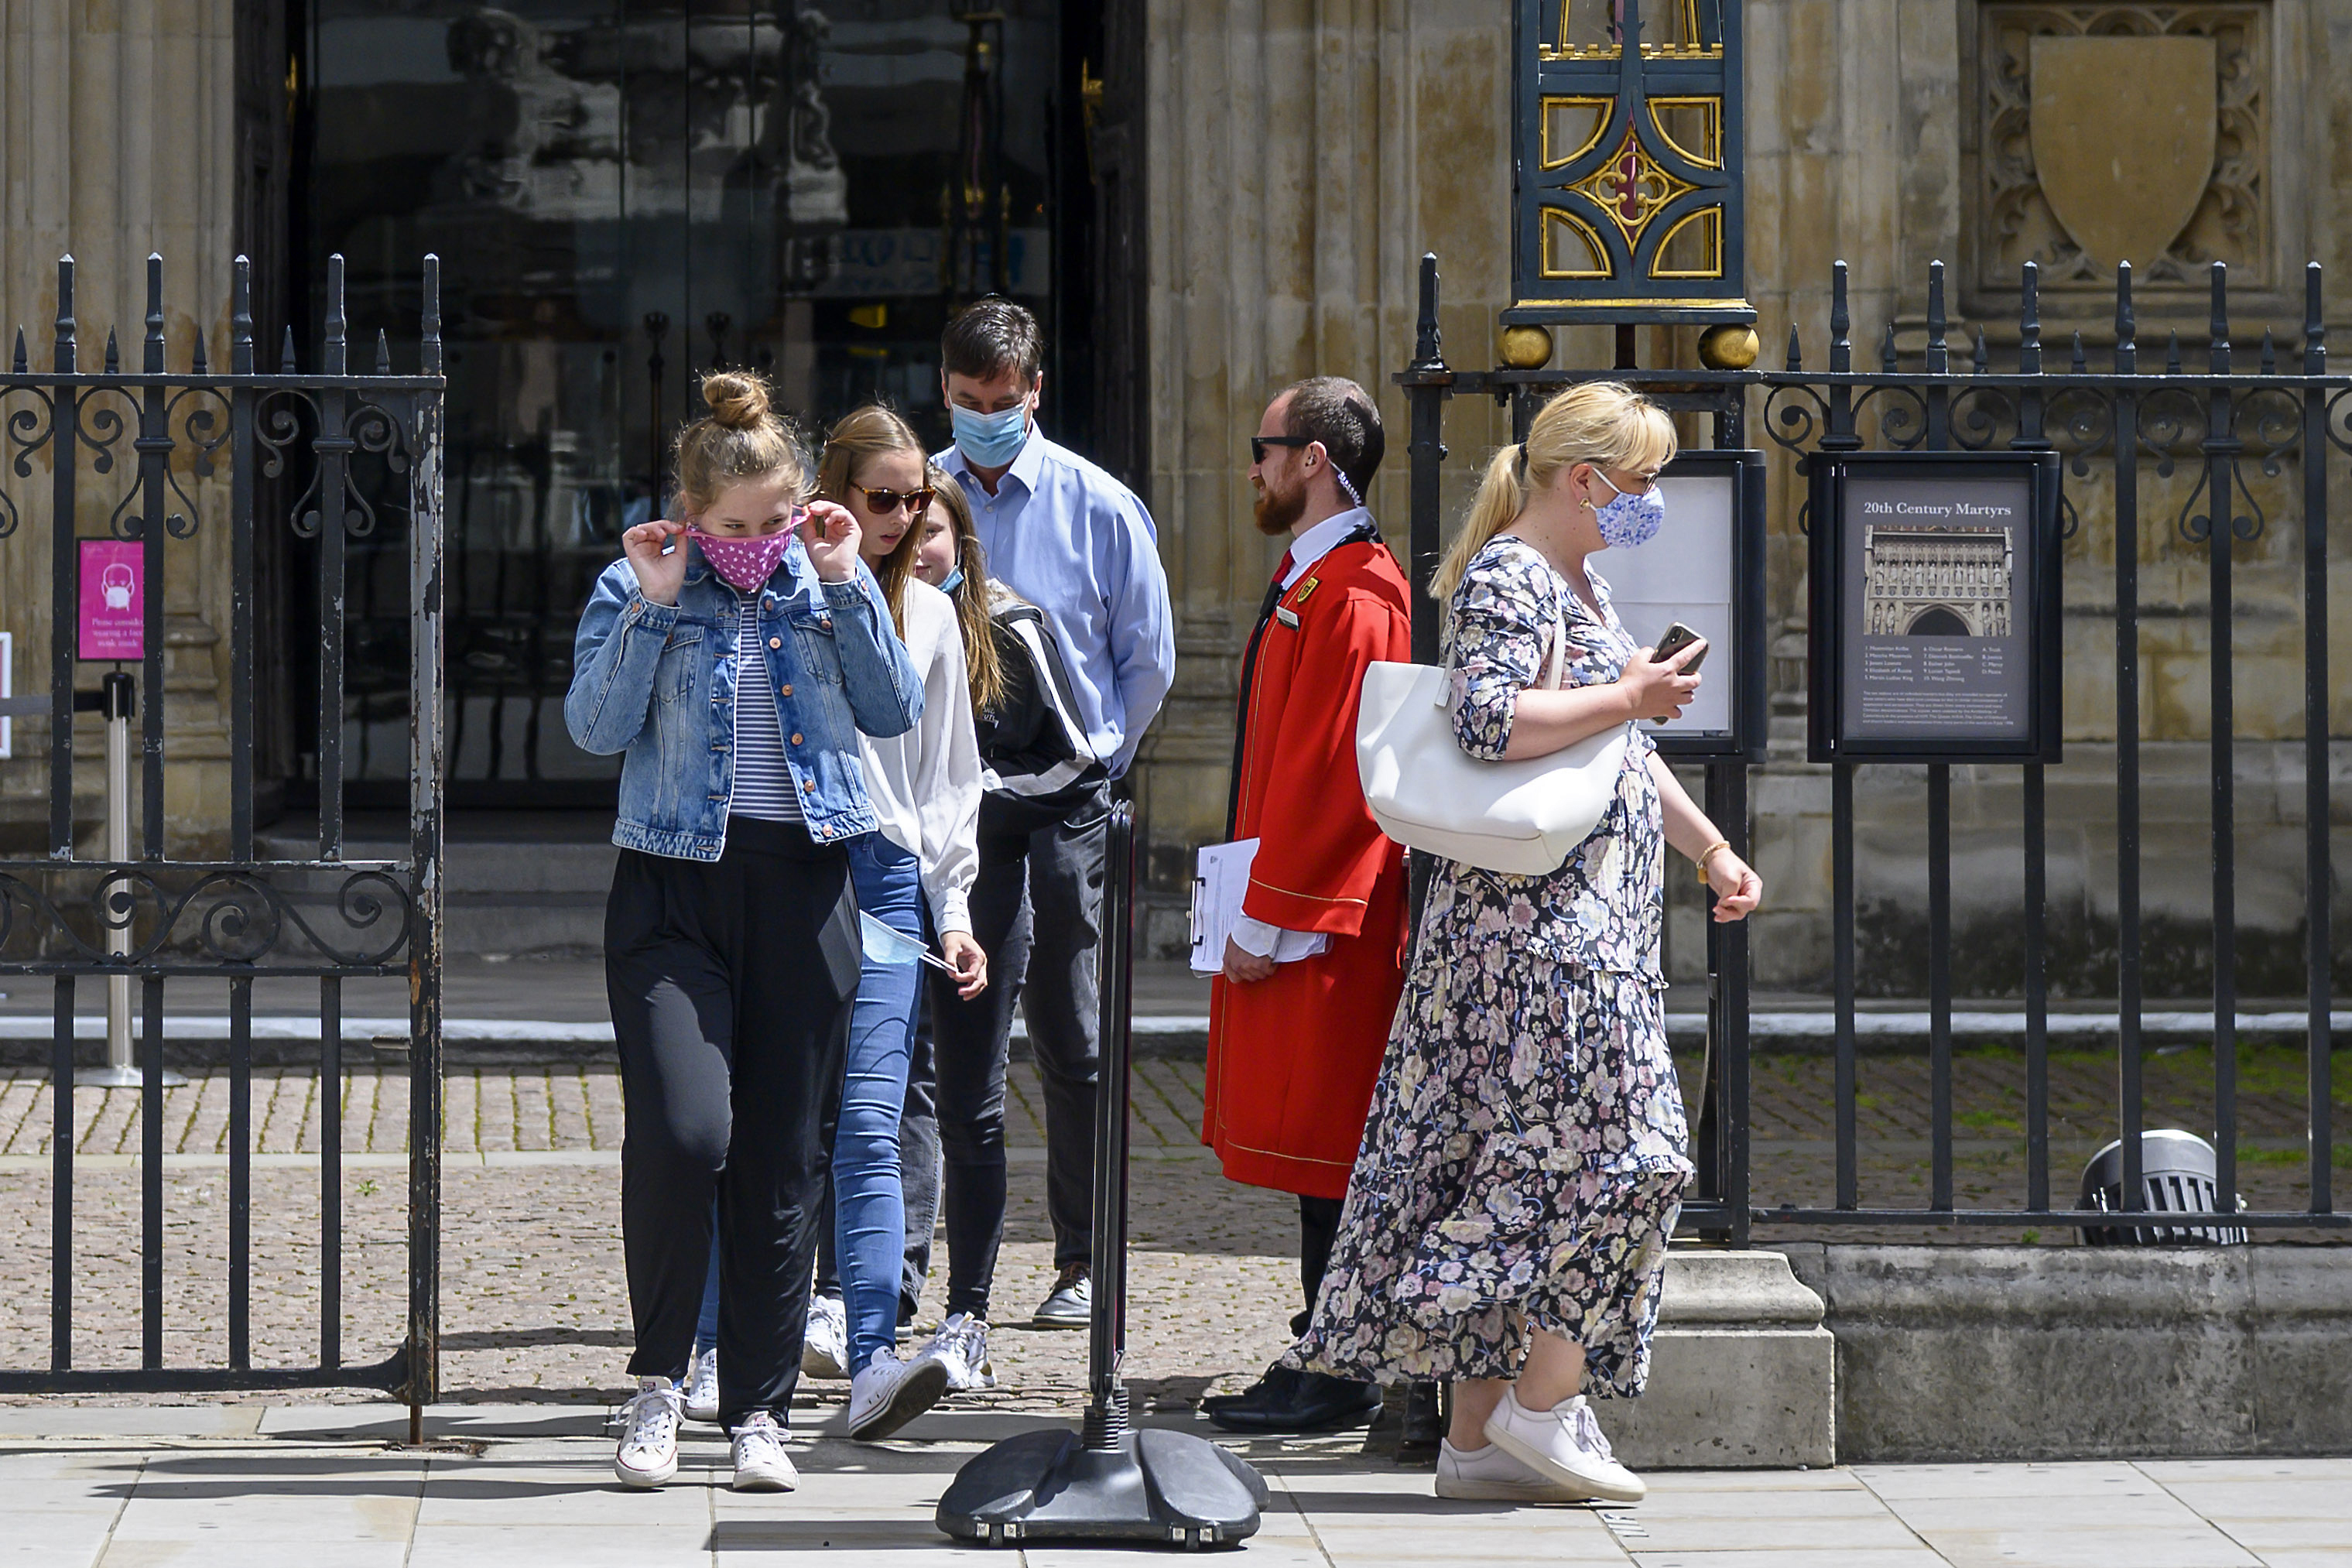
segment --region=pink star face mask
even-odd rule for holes
[[[753,593],[763,585],[780,564],[795,535],[794,524],[773,532],[756,536],[718,536],[695,529],[690,536],[718,575],[740,593]]]

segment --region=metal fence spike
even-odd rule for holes
[[[379,329],[374,371],[377,375],[390,375],[392,372],[387,331]]]
[[[1990,374],[1990,357],[1985,333],[1980,330],[1976,332],[1972,358],[1973,373],[1979,375]]]
[[[1930,374],[1948,374],[1949,369],[1949,353],[1947,332],[1944,262],[1932,259],[1929,265],[1927,305],[1927,342],[1926,366]]]
[[[2326,331],[2322,296],[2323,270],[2321,263],[2307,262],[2305,273],[2305,374],[2317,375],[2326,374]]]
[[[191,366],[194,374],[199,377],[208,374],[209,369],[205,332],[200,329],[194,333]]]
[[[251,310],[251,263],[247,257],[239,254],[233,264],[233,290],[231,329],[231,373],[237,374],[251,374],[254,365],[255,330]]]
[[[425,375],[438,375],[443,370],[442,322],[439,289],[440,265],[437,254],[428,252],[423,262],[420,372]]]
[[[55,370],[60,373],[76,372],[78,358],[78,326],[74,314],[75,263],[71,254],[61,257],[58,264],[58,313],[55,324]]]
[[[2167,374],[2176,375],[2183,374],[2183,365],[2179,331],[2175,330],[2168,333],[2167,365]]]
[[[1792,373],[1801,371],[1802,367],[1800,334],[1797,325],[1792,321],[1789,331],[1786,359],[1787,369]]]
[[[2227,374],[2230,364],[2231,349],[2229,335],[2226,263],[2216,261],[2210,267],[2210,300],[2209,361],[2212,374]]]
[[[105,374],[120,374],[120,357],[116,333],[114,328],[109,328],[103,361]]]
[[[12,374],[24,374],[28,373],[28,363],[26,336],[23,328],[19,325],[16,333],[12,369]]]
[[[147,308],[142,352],[142,370],[147,374],[162,374],[164,369],[165,339],[164,334],[163,259],[160,254],[150,254],[146,262]]]
[[[1894,324],[1890,320],[1885,328],[1881,351],[1885,374],[1894,374],[1898,369],[1899,358]]]
[[[347,374],[347,325],[344,305],[344,258],[337,252],[329,258],[328,268],[323,373],[332,377]]]
[[[2028,259],[2021,266],[2020,315],[2020,374],[2037,374],[2042,371],[2042,350],[2039,308],[2039,270],[2037,263]]]
[[[1831,327],[1830,369],[1836,374],[1846,374],[1852,371],[1851,318],[1849,300],[1849,269],[1846,262],[1841,258],[1833,264]]]
[[[2266,326],[2263,332],[2260,358],[2261,372],[2265,375],[2276,374],[2276,356],[2272,329]]]
[[[2117,374],[2135,374],[2137,367],[2136,321],[2132,289],[2133,275],[2131,263],[2125,261],[2117,264],[2115,366]]]
[[[296,343],[292,328],[290,323],[285,328],[281,353],[280,374],[292,374],[297,373]]]
[[[2072,374],[2080,374],[2088,373],[2082,333],[2078,329],[2073,333],[2071,367]]]

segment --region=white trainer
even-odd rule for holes
[[[965,1312],[947,1317],[923,1353],[934,1356],[948,1368],[950,1392],[967,1392],[993,1389],[997,1385],[988,1348],[989,1323]]]
[[[697,1353],[690,1360],[684,1397],[684,1408],[687,1418],[704,1423],[713,1423],[719,1419],[719,1408],[717,1372],[718,1354],[715,1347]]]
[[[819,1295],[812,1298],[807,1316],[802,1365],[803,1375],[831,1380],[849,1379],[850,1374],[845,1310],[842,1299]]]
[[[786,1491],[797,1489],[798,1473],[784,1447],[784,1433],[768,1411],[756,1411],[730,1433],[734,1473],[730,1489],[739,1491]]]
[[[642,1377],[637,1393],[620,1410],[622,1432],[614,1456],[614,1474],[623,1486],[638,1489],[657,1488],[674,1477],[677,1468],[677,1432],[683,1415],[681,1397],[672,1381],[665,1377]]]
[[[943,1359],[927,1349],[910,1362],[901,1360],[890,1347],[879,1348],[853,1379],[846,1429],[853,1440],[873,1441],[887,1437],[930,1408],[948,1389],[951,1374]]]
[[[1435,1478],[1435,1496],[1444,1499],[1535,1503],[1583,1501],[1588,1494],[1537,1472],[1491,1441],[1483,1447],[1466,1451],[1455,1447],[1449,1440],[1442,1440]]]
[[[1576,1500],[1595,1500],[1630,1503],[1641,1501],[1646,1495],[1646,1485],[1617,1461],[1583,1395],[1577,1395],[1548,1410],[1529,1411],[1517,1401],[1515,1387],[1507,1394],[1483,1428],[1490,1442],[1539,1474],[1576,1491]]]

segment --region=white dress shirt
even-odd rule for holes
[[[938,931],[971,931],[968,898],[977,872],[977,818],[982,793],[982,772],[961,636],[956,610],[947,595],[917,579],[907,583],[905,644],[924,687],[924,710],[919,724],[900,736],[881,740],[859,733],[865,784],[885,837],[918,857],[920,880]]]
[[[1286,594],[1327,554],[1357,528],[1373,523],[1369,510],[1360,507],[1341,511],[1305,530],[1295,538],[1289,549],[1290,567],[1282,579],[1282,588]],[[1231,937],[1236,945],[1255,957],[1268,957],[1275,953],[1281,929],[1244,913],[1238,913]]]

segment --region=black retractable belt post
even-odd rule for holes
[[[949,1536],[998,1546],[1048,1540],[1116,1540],[1198,1548],[1234,1544],[1255,1533],[1270,1494],[1252,1468],[1217,1445],[1188,1432],[1130,1426],[1129,1394],[1118,1375],[1124,1350],[1133,903],[1136,855],[1131,805],[1116,804],[1108,822],[1100,961],[1101,1056],[1097,1121],[1089,1401],[1080,1433],[1055,1428],[1026,1433],[995,1445],[965,1465],[939,1503],[936,1522]]]

